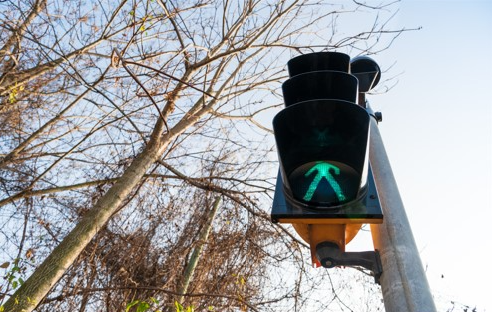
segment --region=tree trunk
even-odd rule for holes
[[[191,280],[194,274],[195,268],[197,267],[201,254],[204,245],[207,240],[212,227],[213,222],[220,206],[221,198],[217,196],[215,199],[212,210],[209,213],[207,217],[206,223],[199,235],[198,240],[198,244],[194,249],[190,258],[190,260],[184,271],[183,278],[177,292],[181,294],[178,300],[179,303],[183,303],[184,295],[187,291]]]

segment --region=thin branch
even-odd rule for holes
[[[130,64],[146,68],[154,71],[167,77],[177,81],[189,87],[206,95],[212,98],[217,99],[214,95],[199,88],[198,88],[187,82],[174,76],[155,68],[147,65],[131,61],[126,61],[127,64]]]
[[[147,95],[148,99],[149,98],[156,109],[162,121],[163,122],[167,132],[169,132],[169,127],[168,127],[166,119],[162,113],[161,109],[159,107],[155,101],[152,96],[140,81],[136,75],[126,66],[126,61],[116,49],[112,50],[117,54],[124,68],[131,76],[144,91]]]

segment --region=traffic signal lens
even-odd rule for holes
[[[296,168],[289,176],[289,183],[292,189],[292,193],[296,200],[314,205],[332,206],[336,206],[356,199],[360,184],[360,174],[351,167],[339,162],[333,161],[317,161],[304,164]]]

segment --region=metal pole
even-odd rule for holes
[[[384,219],[383,224],[371,224],[371,230],[375,249],[379,250],[383,268],[383,272],[380,280],[386,312],[435,312],[436,308],[430,290],[408,219],[398,190],[375,118],[371,118],[370,137],[370,160],[383,211]]]

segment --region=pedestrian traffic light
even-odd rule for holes
[[[382,212],[368,160],[368,151],[370,116],[365,109],[356,104],[358,96],[358,79],[350,73],[350,57],[346,54],[331,52],[320,52],[298,56],[288,62],[289,79],[282,84],[285,106],[273,119],[273,126],[280,166],[271,217],[274,222],[291,223],[303,239],[310,243],[314,263],[319,263],[314,254],[317,243],[329,241],[337,244],[342,251],[364,223],[382,223]]]

